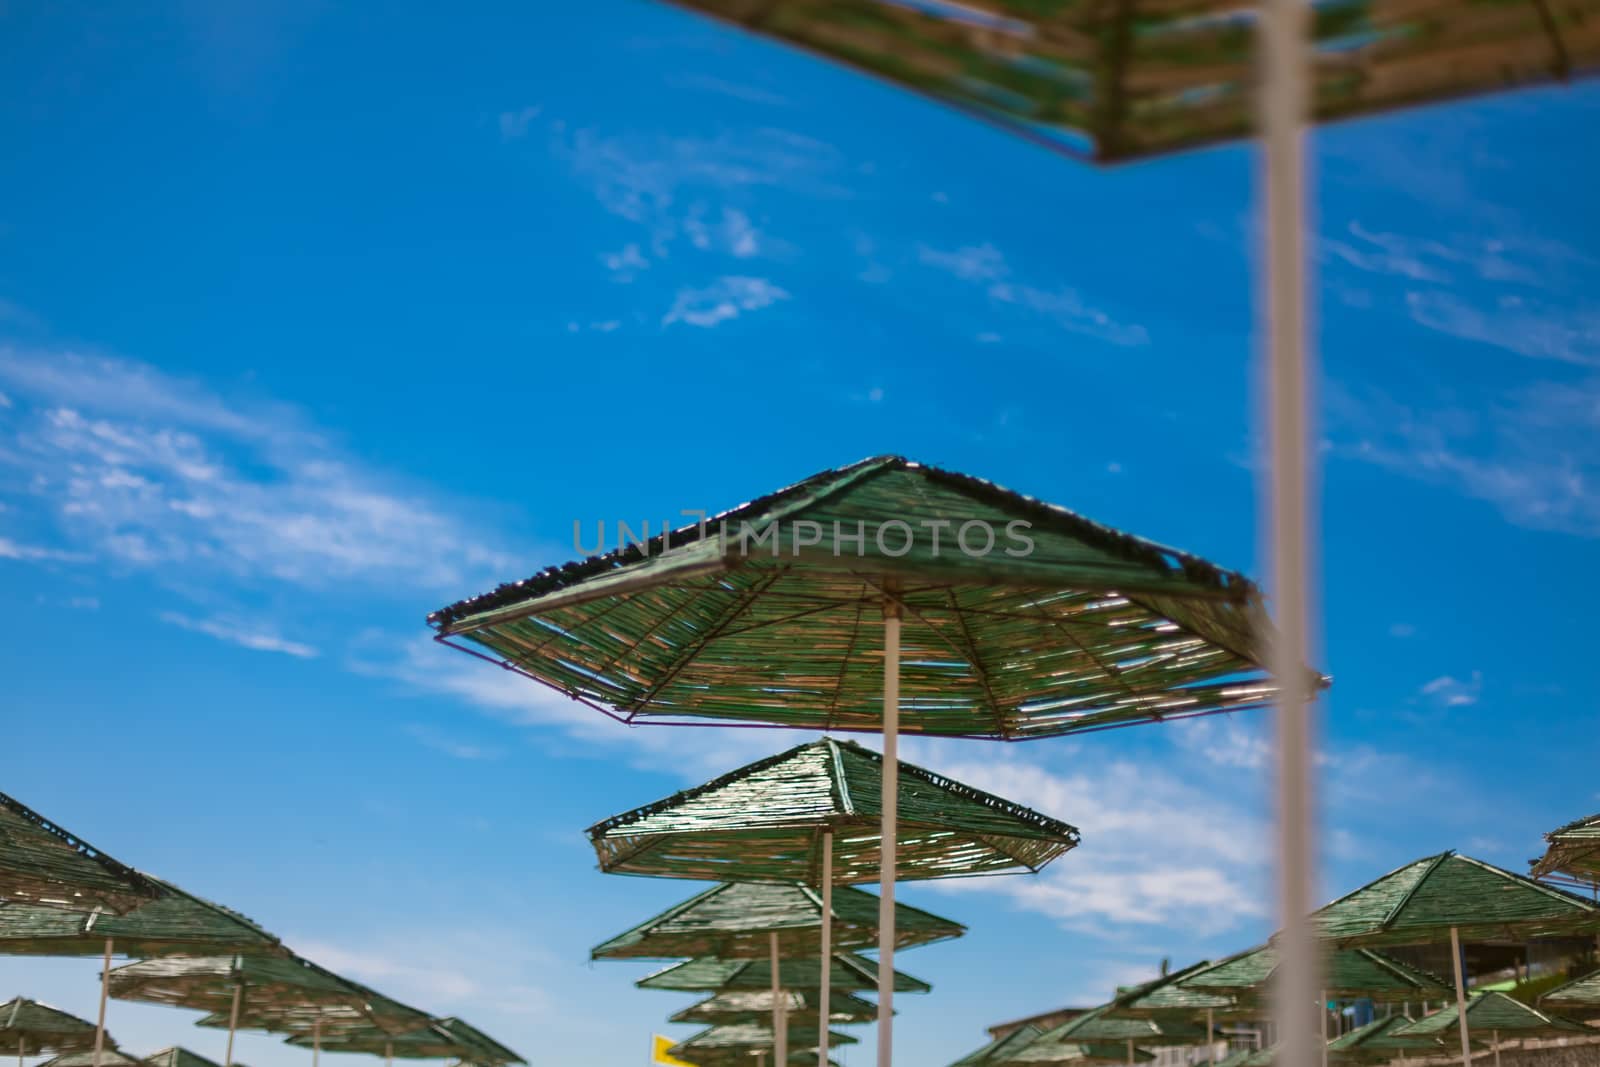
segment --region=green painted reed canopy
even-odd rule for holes
[[[1586,888],[1600,886],[1600,813],[1570,823],[1544,835],[1548,846],[1545,855],[1533,863],[1532,871],[1533,877],[1550,879]]]
[[[1523,940],[1530,937],[1566,935],[1600,931],[1600,906],[1561,890],[1452,851],[1414,861],[1314,912],[1310,919],[1320,936],[1342,946],[1421,944],[1439,940],[1456,926],[1463,941]]]
[[[1327,1044],[1329,1058],[1335,1060],[1387,1061],[1406,1054],[1444,1053],[1444,1044],[1434,1035],[1407,1034],[1402,1031],[1414,1021],[1404,1014],[1394,1014],[1371,1022],[1330,1040]]]
[[[1466,1009],[1469,1033],[1480,1034],[1494,1032],[1524,1036],[1545,1035],[1554,1036],[1587,1034],[1600,1037],[1600,1031],[1571,1020],[1547,1014],[1500,992],[1473,993]],[[1457,1006],[1452,1005],[1416,1020],[1394,1032],[1400,1036],[1436,1036],[1457,1031]]]
[[[1274,692],[1261,667],[1268,629],[1259,591],[1247,579],[1190,555],[1129,535],[983,480],[884,455],[819,474],[698,524],[663,533],[639,544],[560,566],[437,611],[429,619],[439,639],[508,667],[624,722],[736,721],[833,731],[879,731],[883,719],[883,610],[897,604],[902,615],[901,732],[1017,740],[1268,705]]]
[[[173,1046],[142,1058],[141,1063],[149,1067],[222,1067],[216,1062],[182,1047]],[[233,1067],[243,1067],[235,1061]]]
[[[705,784],[601,822],[588,830],[603,871],[689,878],[821,883],[821,835],[834,832],[833,875],[837,884],[878,880],[882,756],[853,742],[822,739],[748,765]],[[896,878],[903,880],[997,873],[1017,869],[1037,870],[1078,843],[1078,831],[1068,824],[901,761]]]
[[[1539,998],[1540,1008],[1588,1015],[1600,1009],[1600,971],[1595,971],[1548,991]]]
[[[1208,1012],[1217,1015],[1233,1014],[1240,1009],[1236,997],[1227,992],[1187,986],[1184,979],[1202,972],[1211,965],[1206,960],[1173,973],[1120,992],[1109,1005],[1116,1015],[1144,1017],[1169,1020],[1187,1016],[1203,1016]]]
[[[983,1046],[954,1062],[950,1067],[986,1067],[1005,1062],[1007,1056],[1019,1051],[1039,1038],[1044,1031],[1031,1024],[1024,1024],[992,1040]]]
[[[377,1027],[349,1031],[323,1038],[320,1043],[323,1051],[358,1052],[402,1058],[456,1058],[466,1063],[491,1067],[526,1063],[520,1055],[457,1018],[447,1017],[434,1020],[427,1026],[402,1033],[391,1033]],[[286,1040],[291,1045],[310,1048],[316,1043],[310,1034],[297,1034]]]
[[[1237,0],[1128,0],[1117,5],[1019,0],[902,3],[873,0],[678,0],[679,4],[835,61],[974,115],[1066,154],[1112,162],[1249,136],[1255,128],[1258,5]],[[1382,0],[1321,0],[1313,6],[1308,108],[1315,119],[1333,120],[1530,83],[1567,80],[1600,67],[1600,6],[1591,0],[1465,2]]]
[[[711,888],[591,950],[593,959],[643,958],[664,959],[701,956],[744,957],[770,954],[770,934],[778,934],[780,955],[803,955],[817,952],[823,913],[820,892],[806,886],[771,884],[731,883]],[[876,895],[841,885],[833,890],[832,945],[841,949],[877,946],[879,901]],[[965,926],[897,902],[895,909],[896,948],[905,948],[962,936]]]
[[[739,1023],[769,1023],[772,1017],[773,995],[770,989],[722,992],[671,1015],[668,1021],[684,1023],[726,1024]],[[874,1021],[877,1017],[877,1008],[873,1003],[847,993],[831,993],[830,998],[829,1025]],[[816,991],[785,990],[778,993],[785,1008],[785,1017],[797,1023],[816,1025],[819,1016]]]
[[[44,1062],[38,1067],[95,1067],[95,1053],[91,1049],[61,1054]],[[102,1050],[99,1056],[99,1067],[141,1067],[142,1061],[135,1059],[116,1049],[108,1047]]]
[[[637,988],[701,992],[742,991],[768,989],[772,987],[770,959],[723,959],[704,957],[682,962],[662,969],[636,982]],[[877,988],[876,964],[852,953],[834,954],[830,974],[830,987],[837,992],[858,992]],[[816,990],[820,988],[821,968],[818,959],[781,959],[779,969],[780,987],[791,990]],[[919,979],[896,972],[893,987],[896,992],[927,993],[932,987]]]
[[[1128,1016],[1119,1013],[1120,998],[1045,1030],[1039,1044],[1055,1043],[1092,1044],[1133,1041],[1137,1045],[1148,1046],[1200,1044],[1207,1040],[1207,1029],[1181,1020]]]
[[[252,955],[287,955],[278,939],[240,914],[190,894],[163,880],[150,878],[160,891],[159,897],[120,915],[0,900],[0,954],[56,956],[97,956],[104,952],[107,939],[112,939],[116,954],[137,957],[227,952]]]
[[[1394,1001],[1447,999],[1454,989],[1435,976],[1372,949],[1343,949],[1328,953],[1324,959],[1323,988],[1328,996]],[[1229,992],[1256,1002],[1265,997],[1277,965],[1277,951],[1269,945],[1253,949],[1181,977],[1177,984],[1192,991]]]
[[[309,1030],[319,1019],[329,1033],[365,1023],[393,1033],[429,1025],[431,1017],[297,957],[274,958],[239,956],[208,957],[169,957],[145,960],[113,969],[108,976],[108,992],[114,998],[163,1004],[215,1013],[229,1019],[237,991],[239,1018],[242,1028],[275,1031]],[[324,1008],[347,1010],[323,1013]]]
[[[708,1053],[727,1052],[753,1052],[772,1049],[774,1045],[774,1033],[770,1026],[750,1023],[721,1025],[704,1030],[673,1046],[668,1052],[672,1056],[695,1062]],[[792,1026],[788,1029],[788,1044],[800,1050],[813,1050],[813,1058],[820,1039],[820,1032],[816,1027]],[[829,1037],[830,1048],[859,1043],[858,1039],[847,1033],[830,1030]]]
[[[10,796],[0,792],[0,900],[16,903],[46,903],[79,908],[123,912],[155,898],[160,892],[150,879],[117,861]]]
[[[1127,1063],[1130,1057],[1126,1044],[1061,1042],[1041,1038],[1008,1054],[1003,1058],[990,1061],[995,1064],[1076,1065]],[[1136,1046],[1131,1055],[1135,1062],[1147,1062],[1156,1058],[1149,1052]]]
[[[77,1051],[93,1047],[96,1030],[95,1024],[29,998],[18,997],[0,1005],[0,1053],[15,1055]],[[107,1042],[114,1045],[108,1035]]]

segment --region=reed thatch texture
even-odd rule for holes
[[[625,722],[733,721],[839,731],[878,731],[882,713],[882,612],[895,604],[902,615],[901,731],[1016,740],[1267,705],[1274,694],[1261,667],[1268,627],[1259,592],[1248,580],[1204,561],[980,480],[890,456],[827,471],[709,520],[534,576],[440,610],[429,617],[441,641],[472,641],[483,655]]]
[[[120,915],[98,910],[81,910],[11,901],[0,901],[0,955],[99,956],[110,938],[118,955],[141,957],[228,952],[247,955],[287,956],[288,952],[277,938],[238,913],[188,893],[170,883],[150,877],[160,896]]]
[[[721,1052],[740,1053],[752,1053],[759,1050],[771,1050],[774,1046],[774,1032],[769,1025],[748,1023],[715,1026],[699,1032],[672,1047],[669,1051],[672,1056],[697,1063],[708,1054]],[[817,1028],[800,1025],[788,1028],[788,1044],[798,1050],[812,1051],[814,1060],[821,1034]],[[858,1044],[858,1039],[847,1033],[829,1030],[830,1047]]]
[[[820,892],[802,885],[728,883],[711,888],[592,949],[593,959],[645,958],[664,959],[703,956],[730,958],[770,955],[772,934],[778,935],[780,956],[815,954],[823,917]],[[877,946],[879,900],[875,895],[846,886],[838,886],[833,891],[832,944],[841,950]],[[906,948],[961,936],[965,926],[897,902],[895,909],[896,946]]]
[[[1544,835],[1548,848],[1544,856],[1533,862],[1531,874],[1535,877],[1584,888],[1600,887],[1600,813],[1565,825]]]
[[[0,792],[0,899],[21,903],[62,905],[86,910],[98,907],[104,911],[123,912],[159,896],[158,888],[145,876],[122,864],[10,796]]]
[[[879,880],[882,755],[851,742],[824,739],[760,760],[700,786],[605,820],[587,830],[603,871],[672,877],[821,884],[821,835],[834,833],[833,879],[841,885]],[[997,873],[1020,869],[1037,870],[1079,842],[1075,827],[904,762],[900,766],[896,878],[908,880]]]
[[[39,1065],[39,1067],[94,1067],[95,1053],[91,1050],[69,1052],[52,1058]],[[116,1049],[108,1047],[102,1050],[99,1057],[99,1067],[141,1067],[142,1061],[135,1059]]]
[[[1324,960],[1323,988],[1328,996],[1347,998],[1366,998],[1380,1001],[1443,1000],[1453,995],[1453,987],[1431,974],[1371,949],[1344,949],[1327,953]],[[1278,963],[1276,949],[1267,944],[1202,968],[1181,978],[1178,984],[1189,990],[1225,992],[1257,1002],[1265,998]]]
[[[427,1015],[297,957],[275,958],[239,956],[169,957],[145,960],[113,969],[107,978],[110,996],[211,1012],[229,1019],[237,991],[240,1028],[277,1032],[307,1030],[320,1021],[329,1033],[350,1029],[357,1021],[392,1033],[426,1026],[433,1020]]]
[[[669,1016],[669,1021],[683,1023],[699,1023],[720,1025],[738,1023],[771,1023],[774,996],[770,990],[722,992]],[[829,1025],[869,1022],[877,1019],[877,1007],[870,1002],[848,993],[831,993],[829,999]],[[798,1024],[817,1026],[819,1018],[816,991],[784,990],[779,993],[787,1019]]]
[[[1584,1015],[1594,1014],[1600,1008],[1600,971],[1595,971],[1548,991],[1539,998],[1539,1008]]]
[[[1042,1036],[1043,1030],[1032,1025],[1023,1025],[995,1039],[951,1064],[950,1067],[986,1067],[1005,1062],[1008,1056],[1021,1050]]]
[[[29,998],[18,997],[0,1005],[0,1053],[11,1055],[69,1052],[93,1048],[96,1030],[95,1024]],[[116,1044],[107,1035],[107,1044]]]
[[[1497,1032],[1503,1035],[1530,1036],[1571,1036],[1583,1034],[1600,1037],[1600,1031],[1571,1020],[1547,1014],[1500,992],[1474,993],[1466,1006],[1469,1033],[1481,1035]],[[1436,1036],[1456,1033],[1458,1012],[1454,1003],[1446,1007],[1414,1021],[1393,1032],[1397,1036]]]
[[[173,1046],[144,1057],[139,1061],[146,1067],[221,1067],[223,1066],[207,1058],[182,1047]],[[235,1061],[234,1067],[243,1067]]]
[[[321,1048],[326,1051],[367,1053],[377,1055],[391,1055],[398,1058],[455,1059],[482,1067],[503,1067],[526,1062],[519,1054],[456,1017],[434,1019],[428,1026],[396,1034],[374,1027],[340,1033],[322,1039]],[[310,1034],[297,1034],[287,1039],[288,1044],[309,1048],[315,1041]]]
[[[1414,1021],[1408,1016],[1397,1014],[1375,1020],[1328,1041],[1327,1046],[1329,1060],[1338,1061],[1386,1062],[1402,1055],[1419,1056],[1442,1054],[1447,1051],[1442,1041],[1435,1035],[1406,1034],[1402,1031]]]
[[[1414,861],[1312,913],[1311,920],[1318,935],[1343,947],[1421,944],[1437,941],[1455,926],[1462,941],[1512,939],[1600,931],[1600,905],[1487,863],[1451,851]]]
[[[881,0],[677,0],[681,5],[772,37],[966,110],[1069,154],[1111,162],[1246,136],[1254,129],[1253,98],[1258,5],[1238,0],[1124,0],[1115,4],[1070,0],[963,0],[959,3],[888,3]],[[1600,6],[1592,0],[1422,0],[1325,0],[1314,5],[1311,105],[1316,118],[1328,120],[1539,81],[1562,80],[1600,67]]]
[[[659,970],[635,983],[638,988],[645,989],[707,992],[771,990],[771,959],[745,959],[727,960],[708,957],[685,961]],[[877,972],[874,963],[852,953],[834,954],[830,974],[830,987],[837,992],[858,992],[877,989]],[[814,991],[820,988],[821,968],[818,959],[781,959],[779,969],[780,987],[786,990]],[[895,992],[926,993],[932,988],[919,979],[897,972],[893,981]]]
[[[994,1064],[1072,1065],[1080,1067],[1096,1064],[1126,1064],[1131,1056],[1125,1044],[1057,1042],[1041,1039],[1007,1054],[1004,1058],[988,1061]],[[1147,1062],[1155,1058],[1152,1053],[1136,1046],[1131,1055],[1134,1062]]]

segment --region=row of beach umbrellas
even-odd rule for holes
[[[106,1046],[107,998],[168,1005],[204,1012],[199,1024],[227,1030],[223,1067],[233,1067],[233,1041],[240,1028],[283,1035],[293,1044],[311,1048],[314,1067],[323,1051],[364,1052],[392,1058],[453,1058],[476,1067],[504,1067],[523,1062],[518,1054],[459,1019],[433,1017],[295,955],[275,936],[242,915],[119,862],[15,799],[0,793],[0,955],[100,957],[102,974],[97,1022],[67,1027],[73,1017],[20,998],[15,1002],[19,1031],[0,1046],[21,1056],[55,1051],[86,1055],[88,1067],[103,1067],[126,1058]],[[51,1044],[39,1026],[53,1019],[71,1031]],[[113,968],[115,956],[135,961]]]

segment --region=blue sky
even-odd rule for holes
[[[440,1014],[458,1013],[526,1052],[591,1064],[634,1064],[681,997],[632,990],[644,967],[587,964],[587,948],[692,891],[694,884],[599,876],[581,828],[791,742],[769,732],[628,730],[428,641],[427,611],[571,555],[571,524],[722,508],[827,466],[890,450],[973,473],[1259,575],[1252,507],[1252,152],[1233,146],[1104,172],[1071,162],[869,81],[643,1],[386,11],[382,16],[313,3],[13,6],[0,21],[0,564],[7,743],[0,785],[125,859],[247,912],[311,957]],[[1328,128],[1315,141],[1326,614],[1319,663],[1334,675],[1323,741],[1326,895],[1447,846],[1520,867],[1549,827],[1595,809],[1595,682],[1584,618],[1600,521],[1600,226],[1584,176],[1600,166],[1600,93],[1593,87],[1536,91]],[[942,1064],[979,1043],[985,1023],[1107,994],[1114,983],[1250,944],[1269,930],[1263,717],[1243,716],[1020,746],[908,742],[906,756],[1079,824],[1085,843],[1039,877],[905,888],[905,898],[969,924],[969,937],[902,957],[936,992],[897,1000],[905,1062]],[[93,1015],[93,963],[0,960],[0,985]],[[221,1035],[190,1029],[188,1013],[113,1003],[111,1031],[136,1052],[179,1041],[220,1057]],[[250,1036],[238,1056],[255,1067],[300,1064],[305,1054]],[[872,1062],[869,1033],[845,1062]]]

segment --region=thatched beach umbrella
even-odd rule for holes
[[[140,1062],[144,1067],[220,1067],[214,1061],[182,1047],[172,1046],[142,1058]]]
[[[1078,843],[1075,827],[901,761],[892,766],[880,755],[855,743],[825,738],[750,764],[704,784],[600,822],[587,831],[603,871],[685,878],[736,878],[743,881],[796,882],[819,886],[821,914],[832,915],[834,883],[929,879],[1039,869]],[[893,905],[880,900],[878,929],[880,1034],[892,1009],[883,968],[883,951],[897,945]],[[832,922],[820,922],[817,954],[825,957],[833,951]],[[892,808],[898,845],[891,846],[880,827]],[[771,955],[781,958],[777,931],[769,933]],[[781,1019],[774,1017],[773,1028],[780,1038],[779,1059],[783,1059]],[[829,973],[824,969],[820,996],[827,1000]],[[894,864],[886,876],[879,868],[884,862]]]
[[[224,1067],[233,1067],[233,1043],[243,1012],[248,1012],[245,1022],[294,1019],[297,1012],[311,1015],[315,1062],[322,1031],[321,1008],[344,1008],[378,1028],[394,1032],[426,1026],[430,1016],[377,994],[299,957],[214,956],[210,957],[168,957],[141,961],[112,970],[106,979],[111,996],[121,999],[157,1003],[212,1013],[227,1013],[228,1033]]]
[[[97,1026],[96,1054],[102,1049],[110,966],[113,954],[143,958],[173,955],[229,953],[257,956],[283,956],[289,953],[275,937],[240,914],[188,893],[163,880],[145,876],[159,889],[159,896],[123,914],[112,914],[98,909],[86,911],[0,900],[0,955],[102,956],[102,979]]]
[[[141,1067],[141,1062],[114,1048],[102,1048],[98,1050],[70,1052],[55,1056],[37,1067],[97,1067],[137,1067]]]
[[[1600,1013],[1600,971],[1595,971],[1550,990],[1539,997],[1539,1006],[1543,1009],[1584,1016]]]
[[[711,992],[772,990],[774,986],[772,961],[766,958],[730,960],[707,957],[684,961],[661,969],[634,983],[640,989]],[[852,953],[835,953],[826,972],[831,990],[842,992],[860,992],[874,989],[877,984],[876,969],[869,960]],[[820,958],[782,959],[779,963],[776,986],[783,991],[797,990],[804,991],[820,990],[824,973]],[[932,990],[926,982],[896,971],[893,982],[897,992],[926,993]]]
[[[1463,1042],[1467,1040],[1468,1031],[1490,1032],[1496,1067],[1500,1063],[1499,1045],[1501,1032],[1521,1037],[1548,1036],[1600,1035],[1600,1031],[1571,1020],[1549,1015],[1500,992],[1476,993],[1467,1004],[1464,1014],[1452,1005],[1417,1020],[1394,1032],[1401,1036],[1441,1036],[1454,1030],[1460,1032]]]
[[[18,997],[0,1005],[0,1053],[15,1054],[20,1067],[25,1057],[32,1054],[80,1051],[93,1048],[96,1030],[94,1024],[29,998]]]
[[[624,722],[742,722],[832,730],[882,730],[884,749],[881,813],[880,1004],[892,1008],[893,900],[896,874],[897,737],[902,732],[1015,740],[1261,706],[1274,694],[1261,669],[1266,625],[1259,594],[1248,580],[1198,559],[978,479],[885,455],[824,472],[692,527],[665,532],[643,543],[550,570],[430,615],[439,639],[537,680]],[[878,1062],[891,1063],[891,1011],[879,1018]]]
[[[769,954],[771,936],[776,934],[783,957],[816,952],[824,919],[822,894],[806,885],[728,883],[708,889],[590,950],[592,959],[668,959],[699,956],[740,957]],[[869,948],[877,942],[878,901],[875,896],[846,885],[832,889],[831,946],[841,949]],[[963,925],[897,902],[894,927],[897,948],[907,948],[962,936],[966,930]]]
[[[1453,851],[1414,861],[1312,913],[1313,928],[1323,939],[1342,947],[1429,944],[1449,939],[1458,1013],[1466,1016],[1459,1027],[1462,1067],[1470,1067],[1470,1028],[1473,1020],[1467,1010],[1461,948],[1461,940],[1525,939],[1530,937],[1591,932],[1600,928],[1600,907],[1566,892]]]
[[[1401,1013],[1377,1019],[1329,1041],[1326,1046],[1329,1059],[1335,1061],[1387,1062],[1396,1058],[1404,1059],[1407,1054],[1422,1056],[1444,1052],[1444,1046],[1437,1036],[1408,1034],[1403,1031],[1414,1021],[1408,1016]]]
[[[954,1062],[950,1067],[988,1067],[1005,1061],[1006,1056],[1020,1050],[1039,1038],[1044,1031],[1032,1024],[1024,1024],[994,1038],[984,1045]]]
[[[1153,1054],[1128,1042],[1121,1046],[1107,1043],[1079,1043],[1036,1040],[1030,1044],[989,1062],[996,1064],[1030,1064],[1039,1067],[1054,1065],[1061,1067],[1089,1067],[1093,1065],[1112,1065],[1148,1062],[1156,1058]]]
[[[1600,813],[1565,825],[1545,834],[1547,849],[1545,855],[1532,863],[1532,876],[1590,890],[1600,896]]]
[[[330,1036],[322,1042],[323,1049],[328,1051],[365,1053],[384,1056],[387,1063],[397,1057],[411,1059],[455,1059],[475,1067],[505,1067],[526,1062],[520,1055],[479,1030],[454,1017],[433,1019],[427,1026],[395,1034],[378,1027],[348,1030]],[[287,1039],[287,1043],[300,1047],[311,1047],[310,1035],[298,1034]]]
[[[1006,1062],[1021,1063],[1067,1063],[1098,1059],[1109,1050],[1121,1049],[1122,1054],[1114,1058],[1131,1064],[1139,1057],[1142,1046],[1195,1045],[1210,1040],[1214,1030],[1209,1026],[1203,1029],[1182,1018],[1127,1015],[1120,1012],[1122,1002],[1135,998],[1139,992],[1159,983],[1165,984],[1166,978],[1134,988],[1107,1003],[1045,1030],[1038,1040],[1011,1055]],[[1081,1051],[1073,1052],[1065,1046],[1082,1046]]]
[[[668,1017],[670,1022],[712,1024],[751,1023],[770,1022],[774,997],[770,990],[748,991],[724,991],[692,1005]],[[848,993],[836,992],[829,997],[828,1020],[830,1025],[869,1022],[877,1018],[877,1008],[870,1002]],[[820,997],[815,991],[788,989],[780,994],[783,1016],[787,1021],[814,1026],[818,1024]]]
[[[699,1032],[673,1046],[668,1053],[673,1056],[695,1064],[707,1064],[735,1060],[748,1064],[754,1052],[774,1048],[775,1036],[769,1027],[756,1023],[718,1025]],[[796,1045],[795,1054],[814,1054],[821,1046],[821,1032],[815,1027],[791,1028],[789,1039]],[[835,1031],[829,1035],[829,1044],[835,1047],[856,1044],[858,1039],[846,1033]]]
[[[122,864],[10,796],[0,792],[0,900],[25,903],[53,904],[86,910],[96,908],[111,912],[124,912],[158,897],[159,888],[147,877]]]

